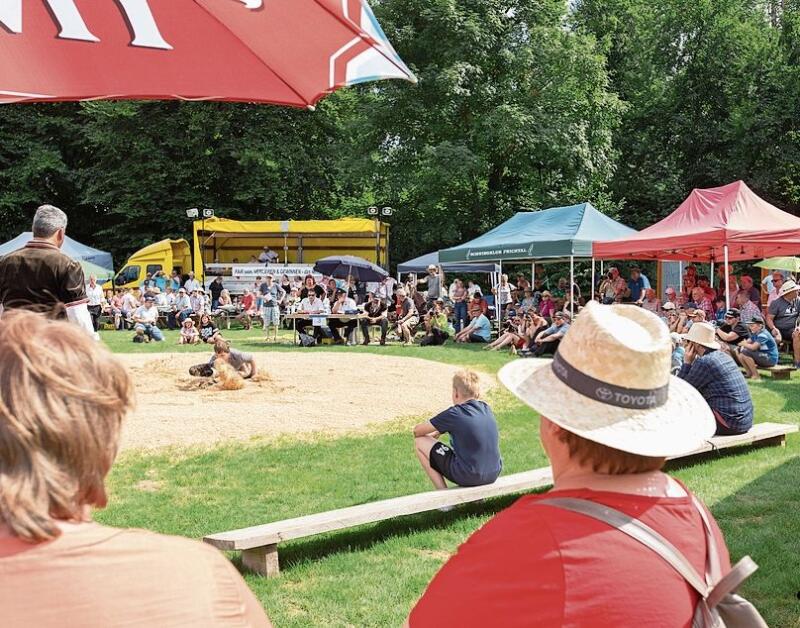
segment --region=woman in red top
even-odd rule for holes
[[[718,549],[721,574],[730,571],[729,555],[718,527],[703,505],[696,506],[688,489],[661,471],[667,457],[693,451],[714,433],[714,419],[708,406],[695,389],[670,375],[671,342],[665,326],[654,314],[631,305],[604,306],[590,301],[565,336],[553,362],[518,360],[504,367],[499,378],[516,396],[542,413],[539,433],[552,467],[555,488],[547,494],[525,496],[477,531],[439,571],[409,616],[410,627],[441,626],[590,626],[594,628],[629,626],[690,626],[700,595],[658,554],[602,521],[541,501],[556,498],[577,498],[608,506],[649,525],[673,544],[701,574],[706,571],[706,534],[700,509],[707,518]]]

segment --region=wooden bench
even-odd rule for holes
[[[760,369],[759,370],[770,374],[771,378],[774,380],[789,380],[792,372],[796,369],[791,365],[776,365],[776,366]]]
[[[381,521],[401,516],[415,514],[501,496],[545,488],[553,484],[550,466],[525,472],[502,476],[492,485],[434,491],[388,499],[251,527],[208,535],[202,540],[222,550],[242,552],[242,562],[246,569],[270,577],[279,574],[278,543]],[[715,437],[696,450],[672,459],[689,457],[737,446],[753,444],[784,445],[787,434],[798,431],[798,426],[772,423],[762,423],[754,426],[751,431],[743,435]]]

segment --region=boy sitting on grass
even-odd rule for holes
[[[447,489],[446,479],[459,486],[476,486],[494,483],[502,470],[502,461],[499,450],[499,436],[496,420],[490,407],[483,401],[479,400],[480,394],[479,376],[471,370],[462,370],[455,374],[453,381],[452,399],[454,405],[430,420],[420,423],[413,428],[416,454],[423,468],[437,489]],[[443,433],[450,433],[450,446],[446,445],[436,438]]]

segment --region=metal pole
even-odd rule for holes
[[[203,213],[202,225],[203,235],[201,239],[201,283],[204,293],[205,291],[205,257],[204,253],[205,235],[205,216]]]
[[[710,261],[710,274],[709,278],[710,282],[710,287],[713,288],[714,286],[714,261],[713,256]]]
[[[683,293],[683,264],[682,260],[680,261],[679,262],[679,292]]]
[[[723,275],[722,282],[724,282],[722,287],[725,291],[726,305],[726,310],[730,308],[730,296],[729,292],[728,269],[728,247],[726,243],[723,247],[724,255],[724,269]]]
[[[500,292],[502,284],[502,274],[503,276],[502,260],[499,260],[499,275],[498,286],[496,292],[496,306],[498,325],[498,334],[501,327],[502,315],[502,306],[500,302]]]
[[[570,305],[570,311],[571,319],[574,315],[574,292],[573,288],[574,284],[574,256],[570,254],[570,283],[569,287]]]
[[[595,294],[595,280],[596,282],[595,273],[595,259],[593,256],[591,262],[592,266],[591,275],[591,287],[590,300],[594,300]]]
[[[531,280],[531,289],[534,290],[535,288],[535,261],[531,261],[531,271],[532,275]]]

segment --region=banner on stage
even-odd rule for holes
[[[248,278],[262,277],[271,273],[276,280],[280,280],[281,276],[285,274],[291,279],[296,276],[304,277],[308,274],[312,274],[316,279],[322,275],[315,273],[312,265],[269,265],[254,264],[250,265],[233,265],[232,272],[233,277]]]

